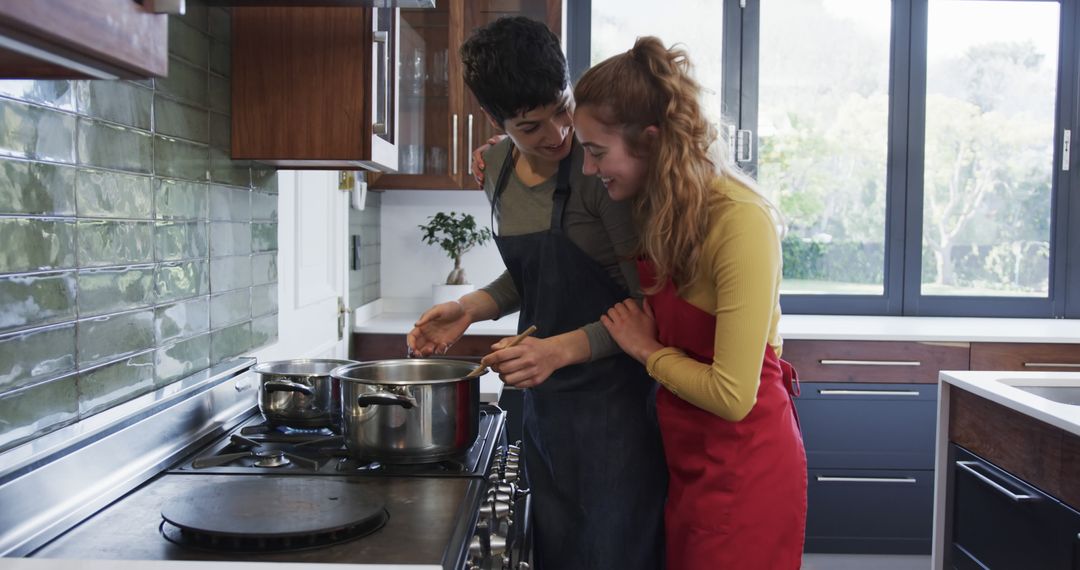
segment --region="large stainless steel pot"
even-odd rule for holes
[[[439,461],[457,456],[469,448],[477,437],[479,410],[479,381],[475,378],[463,378],[477,365],[464,361],[441,359],[400,359],[358,363],[335,369],[331,376],[340,381],[344,442],[351,455],[391,463],[418,463]]]
[[[341,409],[340,392],[337,381],[330,376],[330,372],[337,367],[356,363],[349,360],[315,359],[296,359],[261,363],[251,369],[260,377],[259,408],[270,424],[302,428],[325,428],[339,429]]]

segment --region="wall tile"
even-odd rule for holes
[[[155,337],[157,344],[161,345],[208,331],[210,326],[210,305],[208,297],[199,297],[190,300],[168,305],[160,306],[155,309]]]
[[[78,128],[78,152],[80,164],[127,171],[149,173],[152,169],[152,142],[150,133],[118,125],[80,118]]]
[[[78,258],[80,267],[96,267],[110,265],[147,263],[154,260],[154,222],[141,222],[80,219],[78,223]]]
[[[159,96],[155,100],[155,129],[157,133],[203,143],[209,143],[209,125],[208,114],[205,110]]]
[[[205,220],[208,215],[208,188],[206,184],[179,180],[170,180],[157,178],[155,182],[155,214],[158,219],[171,220]]]
[[[0,218],[0,242],[3,246],[0,250],[0,273],[25,272],[73,267],[76,261],[75,222],[70,220],[10,218]]]
[[[78,321],[77,326],[77,350],[79,367],[84,368],[108,361],[152,347],[154,343],[154,309],[92,318]]]
[[[45,163],[0,159],[0,214],[61,215],[75,215],[75,168]]]
[[[251,256],[235,256],[210,259],[210,279],[211,293],[218,293],[236,289],[250,287],[252,279],[252,273]]]
[[[252,347],[251,322],[245,322],[216,331],[211,333],[211,341],[210,360],[212,366],[226,359],[242,354]]]
[[[209,100],[209,106],[212,111],[228,114],[231,112],[231,95],[230,82],[227,77],[220,77],[212,74],[209,78],[208,94]]]
[[[179,222],[157,222],[156,227],[156,258],[160,261],[173,261],[203,257],[207,256],[208,248],[207,223],[200,221],[181,221]]]
[[[252,252],[260,252],[273,251],[278,249],[277,240],[277,223],[266,223],[256,222],[251,224],[251,248]]]
[[[252,346],[262,346],[277,341],[279,337],[278,332],[278,314],[271,314],[266,316],[258,318],[252,320],[251,324]]]
[[[72,374],[52,381],[5,393],[0,395],[0,418],[4,419],[0,424],[0,448],[12,447],[39,435],[71,423],[77,418],[78,410],[76,375]]]
[[[211,185],[209,190],[210,200],[209,216],[210,220],[245,222],[250,221],[252,217],[251,204],[252,197],[250,189],[216,185]]]
[[[211,222],[210,227],[210,254],[215,257],[221,256],[244,255],[252,252],[252,233],[251,224],[228,222]]]
[[[277,172],[273,170],[257,166],[251,167],[251,185],[256,190],[264,193],[278,195],[278,179]]]
[[[77,382],[78,386],[79,410],[80,415],[87,416],[137,397],[154,389],[154,352],[150,351],[127,358],[117,362],[86,370],[80,371]]]
[[[214,148],[223,149],[231,149],[231,126],[229,116],[214,112],[210,112],[209,117],[210,143]]]
[[[76,118],[71,115],[11,100],[0,99],[0,155],[46,160],[67,163],[75,163],[75,150]]]
[[[258,285],[270,283],[276,283],[278,280],[277,265],[277,257],[275,253],[268,254],[252,255],[252,285]]]
[[[155,385],[161,387],[210,366],[210,347],[211,335],[207,333],[202,335],[183,340],[179,342],[159,348],[155,353]]]
[[[0,84],[0,96],[8,97],[69,111],[74,111],[76,107],[74,91],[74,81],[64,80],[2,80]]]
[[[168,23],[169,49],[170,54],[183,59],[192,65],[206,69],[209,61],[209,47],[206,35],[179,19],[171,16]]]
[[[156,269],[155,286],[158,303],[167,303],[209,293],[209,262],[205,260],[195,260],[195,261],[159,264]]]
[[[212,7],[209,11],[209,33],[213,38],[227,42],[231,36],[231,17],[229,12],[222,8]]]
[[[209,32],[209,9],[203,1],[190,1],[186,3],[185,14],[177,16],[170,16],[170,20],[174,19],[178,19],[195,30],[203,32]],[[170,44],[178,39],[170,37]]]
[[[62,374],[75,368],[76,333],[74,323],[69,322],[63,324],[13,333],[0,336],[0,390],[8,390]]]
[[[210,50],[210,69],[213,73],[227,77],[231,75],[231,60],[229,47],[226,41],[211,41]]]
[[[253,287],[251,289],[251,316],[256,317],[278,312],[278,284],[271,284]]]
[[[116,172],[80,169],[76,177],[76,186],[78,198],[78,216],[83,217],[102,217],[148,219],[152,218],[153,203],[152,178],[148,176],[129,175]]]
[[[55,273],[43,273],[28,275],[11,275],[0,278],[0,332],[32,326],[39,326],[67,320],[73,320],[76,316],[76,277],[73,271]]]
[[[219,329],[236,323],[242,320],[249,320],[251,316],[250,302],[251,298],[250,289],[244,289],[210,296],[210,310],[211,314],[210,323],[211,329]]]
[[[131,82],[108,80],[93,80],[91,81],[79,81],[76,88],[78,109],[81,114],[149,131],[152,126],[151,119],[153,98],[152,91]]]
[[[224,184],[247,187],[251,184],[249,164],[244,161],[232,161],[227,151],[211,147],[209,155],[210,165],[210,177],[212,181]]]
[[[251,192],[251,216],[253,220],[277,221],[278,217],[278,198],[276,195],[266,194],[259,192]]]
[[[208,74],[203,70],[175,57],[170,57],[168,77],[154,79],[157,92],[166,94],[174,98],[188,102],[198,106],[206,106],[208,94]]]
[[[96,316],[112,312],[126,311],[153,305],[156,298],[154,284],[155,268],[151,265],[137,267],[127,267],[92,270],[79,270],[78,275],[78,305],[79,317]]]
[[[207,151],[208,147],[202,145],[167,137],[157,136],[154,139],[154,158],[159,166],[156,173],[162,176],[190,180],[203,181],[207,179],[208,159]]]

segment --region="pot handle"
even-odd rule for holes
[[[285,380],[269,380],[262,385],[266,392],[274,392],[283,391],[298,392],[311,397],[315,391],[310,387],[301,383]]]
[[[410,409],[416,407],[417,403],[414,397],[408,394],[400,394],[381,390],[379,391],[360,395],[357,399],[357,404],[362,407],[370,405],[398,405],[405,409]]]

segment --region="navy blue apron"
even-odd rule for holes
[[[523,391],[524,467],[533,496],[534,566],[542,570],[651,569],[663,568],[663,511],[667,485],[667,473],[655,412],[655,385],[642,366],[627,355],[621,354],[560,369],[541,385]],[[559,165],[549,230],[516,236],[495,236],[495,241],[521,299],[519,332],[536,324],[538,339],[570,332],[596,320],[612,306],[630,296],[602,267],[568,239],[563,230],[563,216],[570,191],[572,152]],[[493,218],[497,215],[500,197],[514,163],[512,145],[498,177],[492,200]]]

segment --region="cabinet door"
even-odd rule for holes
[[[1049,371],[1080,371],[1080,345],[1072,344],[1030,343],[971,343],[971,370]]]
[[[559,0],[455,0],[438,3],[435,9],[401,9],[401,64],[399,68],[400,101],[399,116],[399,160],[397,173],[374,175],[371,180],[371,188],[379,190],[398,189],[478,189],[471,172],[471,151],[500,131],[487,120],[475,99],[464,83],[458,49],[474,30],[503,16],[522,15],[545,23],[561,37],[562,5]]]
[[[837,341],[792,340],[784,343],[782,357],[795,367],[801,380],[805,382],[904,383],[920,383],[937,384],[939,372],[943,370],[969,370],[969,347],[968,343],[948,342]]]
[[[950,445],[951,474],[949,499],[950,545],[946,552],[953,560],[946,560],[946,566],[964,569],[990,568],[1007,570],[1012,569],[1046,568],[1075,569],[1078,562],[1075,557],[1077,534],[1080,530],[1080,514],[1008,472],[956,445]]]

